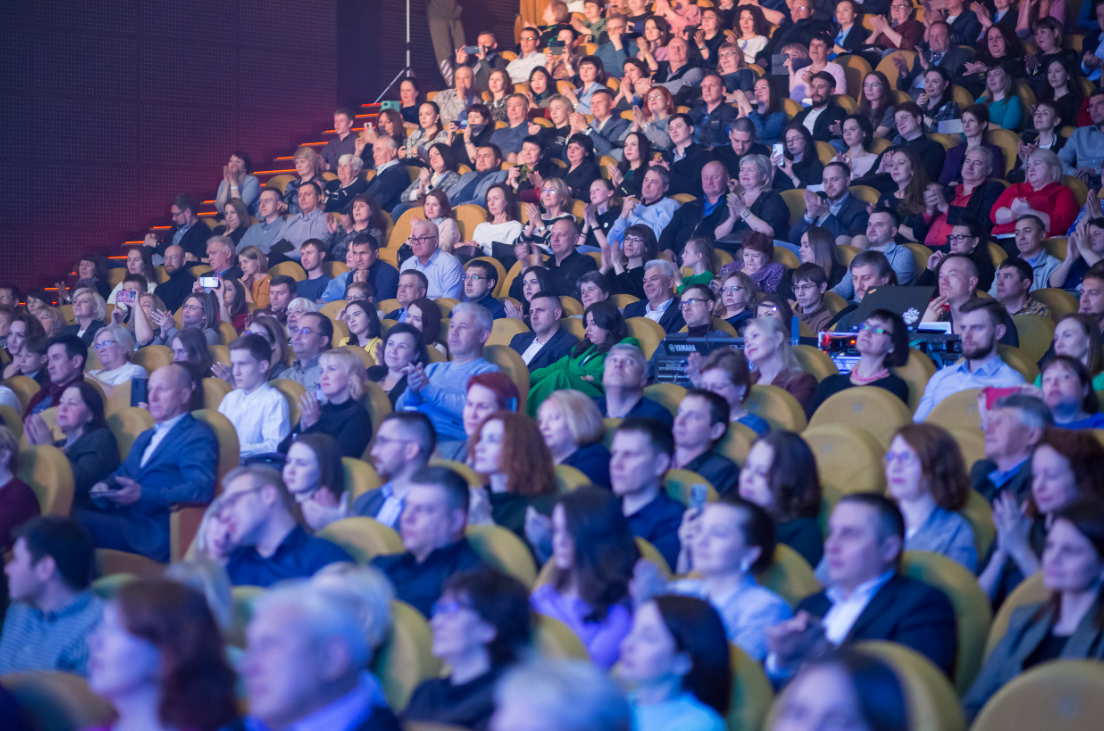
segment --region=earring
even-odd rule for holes
[[[740,562],[740,567],[741,571],[745,573],[749,570],[750,566],[749,562],[745,560]]]

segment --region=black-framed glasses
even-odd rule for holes
[[[680,303],[680,307],[685,308],[693,305],[706,303],[707,301],[703,299],[683,299]]]
[[[956,243],[961,244],[966,242],[977,237],[972,236],[959,234],[958,235],[950,234],[952,235],[947,235],[946,239],[948,243]]]
[[[468,281],[477,282],[481,280],[487,279],[487,277],[476,274],[469,274],[462,277],[462,281]]]

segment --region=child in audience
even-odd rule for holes
[[[681,269],[676,268],[675,280],[677,293],[682,294],[689,286],[697,284],[709,286],[713,280],[716,267],[713,242],[709,238],[695,237],[688,240],[682,253],[682,265],[693,269],[693,275],[683,278]]]

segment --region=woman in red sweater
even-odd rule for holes
[[[18,470],[19,440],[9,428],[0,425],[0,551],[7,551],[13,546],[12,531],[17,527],[31,518],[38,516],[41,512],[38,500],[32,488],[14,475]]]
[[[1058,156],[1050,150],[1036,149],[1026,159],[1026,182],[1011,185],[998,199],[991,214],[992,221],[996,224],[991,231],[994,236],[1013,233],[1016,221],[1022,216],[1033,215],[1043,221],[1048,237],[1064,236],[1079,212],[1079,206],[1071,189],[1061,183],[1062,167]]]

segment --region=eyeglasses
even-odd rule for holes
[[[408,240],[411,244],[420,243],[426,243],[436,241],[438,237],[437,236],[429,235],[430,236],[412,237]]]
[[[627,236],[623,239],[624,243],[628,243],[643,244],[644,240],[641,237]]]
[[[306,335],[314,335],[319,336],[322,334],[307,327],[299,327],[295,332],[295,334]]]
[[[946,239],[948,243],[964,243],[968,240],[976,238],[968,235],[947,235]]]
[[[913,465],[918,461],[914,453],[910,452],[887,452],[885,456],[885,463],[889,465],[896,461],[903,466],[906,467]]]
[[[745,288],[741,286],[730,286],[724,287],[721,290],[722,293],[729,293],[742,292]]]
[[[687,308],[693,305],[702,304],[706,303],[707,301],[703,299],[683,299],[680,303],[680,307]]]
[[[863,323],[860,327],[860,331],[868,331],[880,335],[884,334],[892,336],[894,332],[883,327],[871,325],[867,323]]]
[[[487,279],[487,277],[475,274],[469,274],[462,277],[462,281],[468,281],[477,282],[484,279]]]
[[[110,346],[114,344],[118,344],[116,340],[105,339],[93,345],[93,348],[98,351],[107,349]]]
[[[725,52],[719,54],[720,58],[725,58],[734,56],[737,54],[734,52]]]

